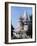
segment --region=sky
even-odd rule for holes
[[[12,6],[11,9],[11,22],[14,28],[15,28],[18,22],[20,15],[24,14],[24,11],[26,14],[26,11],[28,15],[31,15],[32,13],[32,7],[22,7]]]

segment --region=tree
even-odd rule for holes
[[[32,16],[31,14],[30,18],[29,29],[28,27],[27,35],[29,35],[32,39]]]
[[[13,36],[13,32],[14,28],[12,24],[11,25],[11,39]]]

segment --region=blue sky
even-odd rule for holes
[[[27,12],[27,14],[31,15],[32,13],[32,7],[20,7],[12,6],[11,9],[11,19],[13,27],[15,28],[18,21],[18,19],[20,16],[21,15],[25,13],[23,12]]]

